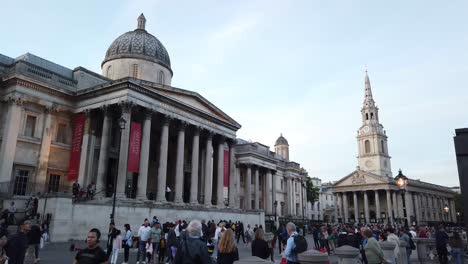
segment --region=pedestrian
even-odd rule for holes
[[[247,247],[249,246],[253,239],[253,236],[254,234],[251,228],[250,223],[249,225],[248,223],[247,228],[245,232],[245,235],[247,243]]]
[[[145,244],[146,253],[147,263],[151,263],[152,258],[153,254],[153,245],[152,240],[150,237],[147,241],[146,246]]]
[[[463,262],[462,257],[463,259],[463,242],[461,238],[459,233],[456,231],[454,231],[451,238],[450,239],[450,245],[452,249],[451,254],[452,255],[452,259],[456,260],[456,264],[462,264]]]
[[[408,229],[408,228],[403,227],[402,229],[401,227],[402,235],[401,233],[401,238],[408,244],[406,244],[407,262],[409,264],[411,264],[410,260],[410,256],[412,252],[411,245],[411,234]],[[446,248],[445,251],[447,251]],[[437,244],[437,241],[436,242]]]
[[[387,241],[392,243],[395,244],[394,254],[395,256],[395,264],[398,259],[400,254],[400,240],[396,234],[394,229],[390,227],[390,228],[387,229]]]
[[[261,258],[263,259],[267,259],[270,255],[270,251],[268,247],[268,243],[264,240],[264,233],[263,229],[259,228],[257,228],[254,239],[251,246],[252,252],[252,256],[256,256]]]
[[[176,254],[174,263],[177,264],[188,263],[199,264],[203,264],[212,263],[211,259],[208,253],[208,249],[206,244],[201,239],[201,234],[202,226],[200,221],[196,220],[192,220],[189,224],[185,232],[182,233],[181,236],[180,246]]]
[[[158,262],[161,263],[164,261],[166,249],[166,241],[163,235],[162,237],[159,244],[158,255]]]
[[[27,233],[29,247],[30,246],[34,248],[34,256],[35,260],[34,261],[35,263],[40,261],[39,257],[39,253],[41,240],[42,234],[41,236],[41,231],[40,227],[36,224],[32,224],[31,226],[31,230]]]
[[[72,187],[72,193],[74,198],[77,198],[78,194],[79,196],[80,189],[80,185],[77,179],[73,184]]]
[[[315,225],[312,229],[312,233],[314,242],[315,249],[318,250],[320,249],[320,233],[319,235],[320,231],[319,228],[316,226]]]
[[[133,243],[133,235],[129,224],[128,223],[124,225],[124,227],[125,233],[123,238],[124,254],[124,263],[122,264],[126,264],[128,263],[129,255],[129,250]]]
[[[299,264],[297,256],[297,253],[294,252],[293,249],[295,246],[294,237],[298,235],[296,231],[296,226],[294,223],[290,222],[286,225],[286,229],[288,236],[288,238],[286,243],[286,247],[284,251],[284,254],[286,258],[287,264]]]
[[[234,240],[234,235],[232,230],[227,230],[218,243],[218,251],[217,264],[233,264],[235,260],[239,260],[239,256],[238,249]]]
[[[176,234],[174,230],[174,228],[171,228],[167,234],[166,246],[166,250],[167,260],[166,262],[173,263],[177,250],[177,244],[178,246]]]
[[[86,241],[87,247],[81,250],[77,253],[75,257],[74,264],[108,264],[108,259],[107,254],[99,246],[99,241],[101,236],[101,232],[97,228],[93,228],[88,232]]]
[[[117,230],[115,227],[115,223],[113,222],[112,221],[109,225],[108,237],[107,242],[107,251],[106,251],[108,258],[109,259],[112,253],[113,245],[113,241],[116,236],[116,232]]]
[[[378,241],[374,238],[372,230],[368,229],[366,229],[362,232],[366,242],[364,247],[366,259],[368,264],[375,264],[386,263],[386,261],[384,257],[383,252]]]
[[[142,264],[145,264],[146,253],[146,249],[145,249],[147,241],[150,237],[151,228],[149,227],[149,223],[147,219],[146,218],[143,224],[139,229],[138,232],[139,241],[136,262],[138,264],[140,263],[140,256],[142,260]]]
[[[112,249],[111,264],[116,264],[117,262],[119,252],[122,248],[122,240],[121,231],[117,229],[116,229],[115,233],[115,237],[113,238],[112,245]]]
[[[155,223],[151,229],[151,238],[153,250],[152,254],[153,258],[155,257],[158,252],[159,248],[159,244],[161,239],[163,235],[159,222],[155,222]]]
[[[442,226],[439,226],[437,231],[435,233],[436,248],[438,257],[441,264],[447,264],[448,262],[448,258],[447,243],[449,239],[448,235],[447,234]]]
[[[9,259],[9,264],[22,264],[24,263],[26,251],[28,247],[28,242],[27,233],[31,230],[31,225],[30,221],[25,221],[21,223],[19,231],[9,239],[6,246],[6,252]]]
[[[15,214],[17,210],[15,203],[15,202],[12,201],[10,204],[10,207],[8,209],[8,224],[11,225],[16,224],[16,221]]]
[[[222,222],[218,224],[218,226],[215,231],[213,241],[214,251],[213,255],[215,259],[217,256],[217,245],[220,238],[220,234],[225,230],[223,221]]]
[[[8,258],[5,251],[5,247],[7,243],[7,239],[6,235],[2,235],[4,236],[0,237],[0,264],[5,264],[8,259]]]

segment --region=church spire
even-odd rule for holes
[[[373,99],[371,87],[370,80],[369,78],[367,69],[366,68],[365,75],[365,94],[364,103],[364,107],[374,107],[375,105],[375,103]]]
[[[146,20],[145,15],[144,17],[143,13],[138,17],[137,22],[138,20],[137,29],[145,30],[145,26]]]

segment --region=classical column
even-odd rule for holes
[[[126,123],[125,128],[121,132],[120,148],[118,170],[118,175],[116,185],[117,183],[117,197],[121,198],[125,198],[125,190],[127,175],[128,174],[127,169],[129,143],[131,120],[131,112],[132,104],[129,102],[123,102],[119,105],[121,105],[122,112],[122,116],[121,116]]]
[[[3,127],[3,135],[1,143],[0,154],[0,182],[12,182],[12,172],[15,155],[17,140],[20,129],[22,106],[24,102],[21,98],[15,98],[17,99],[10,98],[7,105],[8,107],[4,124],[8,124]]]
[[[199,158],[199,148],[200,128],[195,126],[192,144],[192,152],[191,171],[191,175],[190,196],[190,203],[193,204],[198,204],[198,197],[197,193],[198,189],[198,180]]]
[[[368,195],[366,190],[365,192],[364,190],[363,194],[364,198],[364,208],[365,220],[368,225],[370,223],[369,206]]]
[[[410,225],[411,227],[412,223],[413,225],[411,216],[414,215],[412,203],[412,192],[407,191],[405,195],[405,204],[407,215],[407,219],[409,227]]]
[[[266,173],[266,186],[265,191],[266,189],[266,194],[265,196],[266,200],[264,205],[266,214],[273,214],[273,210],[272,199],[273,199],[272,194],[272,177],[271,170],[268,169]]]
[[[246,164],[247,168],[245,184],[245,197],[246,209],[250,210],[252,209],[251,196],[251,180],[252,174],[251,176],[252,171],[252,167],[250,164]]]
[[[421,209],[422,205],[421,204],[420,195],[419,193],[415,193],[414,197],[415,207],[416,220],[417,224],[420,224],[421,220]]]
[[[85,186],[94,181],[95,181],[93,173],[94,171],[94,161],[96,142],[96,136],[93,123],[90,126],[89,140],[88,155],[86,163],[87,164],[86,169],[84,185]]]
[[[375,190],[374,193],[375,198],[376,214],[376,221],[379,222],[378,219],[381,218],[381,214],[380,201],[378,190]]]
[[[255,204],[255,208],[253,209],[259,210],[259,191],[260,193],[259,186],[259,173],[260,167],[255,167],[255,175],[254,184],[255,188],[254,190]]]
[[[392,208],[391,195],[390,190],[386,190],[386,195],[387,207],[387,224],[389,224],[389,220],[388,219],[390,219],[390,224],[394,225],[394,218],[392,212]]]
[[[291,179],[290,177],[286,177],[286,198],[287,210],[288,214],[292,215],[293,213],[292,208],[292,204],[291,199],[292,201],[292,195],[293,195],[291,191]]]
[[[213,150],[212,141],[213,133],[209,131],[207,134],[206,146],[205,169],[205,176],[204,201],[204,205],[209,206],[213,205],[212,204],[212,188],[213,168],[212,164]]]
[[[224,208],[224,191],[223,193],[224,185],[224,145],[225,141],[224,137],[221,136],[218,143],[218,147],[217,151],[218,155],[217,164],[217,206],[222,208],[223,206]]]
[[[143,125],[142,137],[140,155],[139,173],[138,177],[137,194],[137,198],[145,200],[147,199],[147,193],[148,171],[149,160],[150,146],[151,133],[152,113],[148,109],[145,113],[145,117]]]
[[[48,192],[47,188],[45,185],[47,177],[48,164],[50,151],[50,147],[51,143],[53,130],[52,121],[52,113],[56,111],[55,107],[46,107],[44,112],[45,116],[43,128],[42,137],[39,156],[38,161],[36,180],[36,185],[40,187],[42,193],[43,191]]]
[[[157,184],[157,195],[156,202],[166,202],[166,181],[167,173],[168,151],[169,129],[170,118],[166,117],[163,120],[160,142],[159,157],[158,177]]]
[[[450,204],[451,212],[452,222],[456,222],[455,223],[458,221],[457,217],[457,213],[456,211],[454,199],[450,199]]]
[[[183,122],[179,123],[178,132],[177,146],[176,169],[175,193],[174,203],[183,203],[184,171],[184,160],[185,138],[185,130],[187,123]]]
[[[343,205],[344,215],[343,213],[344,218],[343,223],[347,223],[349,220],[349,211],[348,196],[346,192],[343,192],[342,196],[343,200]]]
[[[275,171],[270,171],[272,180],[272,196],[271,194],[272,200],[271,202],[273,207],[272,209],[272,213],[274,213],[275,208],[274,204],[277,200],[276,194],[277,190],[276,181],[276,175]],[[278,211],[277,214],[278,216]]]
[[[236,185],[235,187],[236,195],[241,195],[240,194],[240,174],[241,176],[240,168],[240,164],[236,162],[235,165],[235,179]],[[240,199],[236,196],[236,200],[235,198],[236,204],[236,208],[240,208],[244,206],[240,204]]]
[[[109,109],[107,106],[102,107],[104,116],[103,121],[99,156],[98,167],[97,177],[96,184],[96,192],[98,196],[104,196],[106,192],[102,190],[104,190],[106,186],[106,172],[108,161],[108,154],[110,134],[112,126],[112,120],[110,116]]]
[[[336,194],[332,195],[334,196],[334,215],[335,221],[334,221],[337,225],[338,221],[338,195]]]
[[[359,221],[359,208],[358,203],[357,192],[355,191],[353,191],[353,202],[354,208],[355,220],[358,224]]]
[[[401,218],[404,218],[403,200],[403,198],[401,194],[401,190],[398,194],[397,192],[397,202],[398,206],[399,214]]]
[[[394,191],[392,192],[393,208],[394,218],[400,218],[399,209],[398,211],[397,196],[396,191]]]
[[[85,187],[86,170],[87,162],[88,150],[89,146],[91,119],[91,111],[88,109],[84,111],[85,117],[84,129],[83,134],[81,150],[80,159],[79,170],[78,181],[81,187]],[[130,125],[128,122],[127,124],[128,128]],[[125,186],[125,183],[121,185]],[[120,161],[119,163],[119,168],[120,166]],[[125,162],[126,164],[126,159]]]
[[[236,197],[239,193],[236,190],[236,173],[235,162],[235,158],[234,147],[233,149],[234,141],[233,143],[231,139],[229,142],[228,140],[229,152],[229,182],[228,187],[229,185],[228,192],[228,201],[229,207],[234,208],[239,208],[236,203]]]

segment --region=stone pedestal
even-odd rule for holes
[[[396,263],[396,259],[395,255],[394,250],[396,246],[394,243],[387,241],[385,241],[380,243],[382,250],[384,254],[384,257],[388,264],[389,263]]]
[[[418,243],[420,241],[416,240],[418,239],[412,238],[414,243],[415,243],[416,249],[414,250],[412,250],[412,252],[410,256],[410,258],[411,264],[420,264],[421,262],[419,260]]]
[[[360,254],[359,249],[349,246],[346,245],[335,249],[336,256],[338,257],[338,263],[341,264],[354,264],[358,263]]]
[[[400,255],[398,257],[398,263],[401,264],[408,264],[407,258],[407,254],[406,249],[407,244],[404,240],[400,239]]]
[[[436,256],[435,239],[425,238],[413,238],[413,241],[415,241],[417,248],[417,253],[419,261],[419,263],[438,263],[438,260]]]
[[[311,249],[302,253],[298,254],[298,259],[301,264],[325,264],[329,263],[329,258],[327,253],[323,253],[319,251]]]

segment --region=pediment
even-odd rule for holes
[[[385,177],[380,176],[369,172],[358,170],[357,170],[346,176],[334,184],[334,187],[349,186],[371,185],[374,184],[388,184],[388,179]]]

